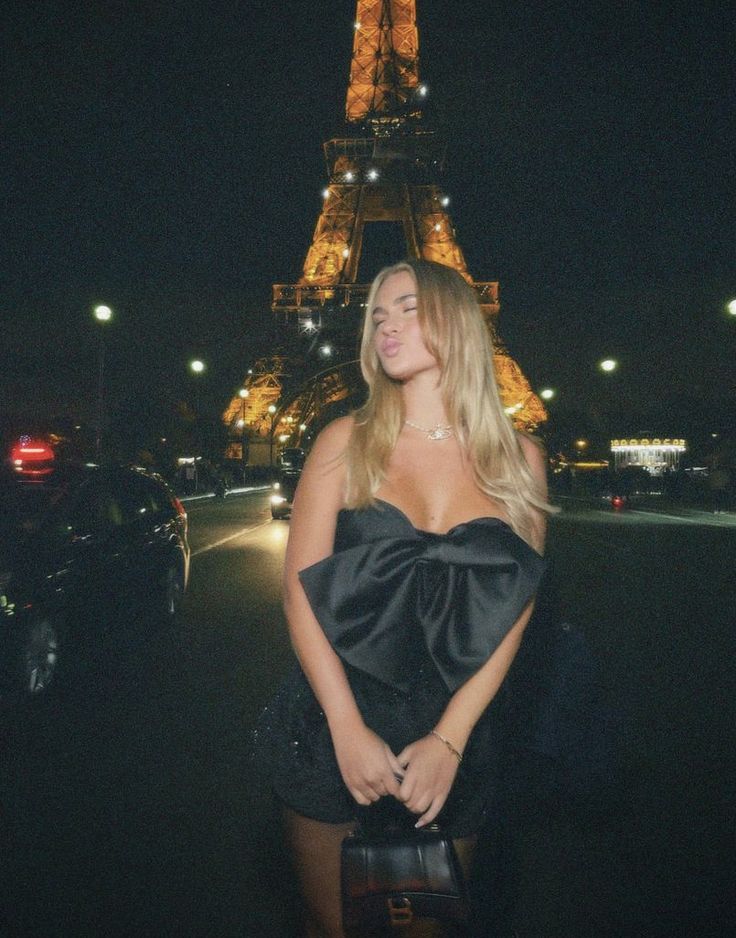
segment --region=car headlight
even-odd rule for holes
[[[15,604],[6,596],[6,591],[12,579],[12,571],[0,571],[0,612],[9,615],[13,615],[15,611]]]
[[[282,504],[286,502],[286,498],[280,495],[276,494],[272,495],[270,500],[272,505],[278,505]]]

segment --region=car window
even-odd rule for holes
[[[109,530],[117,528],[123,525],[125,521],[123,502],[119,494],[105,482],[101,480],[93,480],[78,491],[74,499],[69,516],[72,528],[78,533]]]
[[[128,509],[132,516],[137,519],[157,516],[170,505],[165,490],[152,480],[140,475],[132,474],[126,478],[125,491]]]

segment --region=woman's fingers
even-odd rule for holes
[[[412,747],[412,743],[406,747],[396,756],[396,760],[401,769],[404,769],[408,766],[410,759]]]
[[[386,746],[386,750],[387,756],[392,773],[395,778],[399,776],[403,778],[405,766],[397,756],[391,751],[390,747]]]
[[[438,796],[432,801],[428,807],[414,825],[418,828],[423,827],[435,820],[441,809],[446,799],[445,797],[440,797]]]

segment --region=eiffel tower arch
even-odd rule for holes
[[[297,283],[273,285],[271,309],[279,320],[292,370],[300,369],[303,381],[285,380],[285,372],[271,374],[281,390],[274,395],[272,384],[249,374],[243,386],[251,392],[249,427],[256,436],[268,429],[272,452],[274,434],[281,445],[301,445],[333,414],[361,397],[362,382],[355,358],[356,338],[370,284],[358,280],[366,232],[379,223],[390,223],[402,232],[406,256],[435,261],[456,269],[474,289],[494,340],[494,363],[504,405],[517,426],[531,430],[547,418],[544,407],[505,348],[498,333],[499,295],[497,282],[475,281],[469,272],[448,211],[449,201],[440,183],[445,160],[445,143],[424,117],[426,89],[419,79],[418,33],[416,23],[416,0],[358,0],[343,134],[323,143],[328,181],[323,193],[323,205]],[[233,431],[242,410],[242,401],[235,397],[223,417]]]

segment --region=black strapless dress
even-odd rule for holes
[[[339,512],[333,555],[300,572],[300,579],[316,617],[344,665],[355,699],[367,725],[397,753],[435,727],[453,692],[489,659],[536,591],[545,566],[543,559],[499,518],[478,518],[440,535],[416,529],[397,507],[377,499],[371,507]],[[323,822],[342,823],[356,818],[359,809],[342,782],[325,717],[299,666],[288,676],[261,717],[255,733],[255,750],[260,766],[268,766],[269,779],[279,799],[297,812]],[[438,820],[450,835],[460,837],[479,830],[487,802],[492,797],[498,757],[503,741],[505,692],[503,686],[472,732],[454,786]]]

